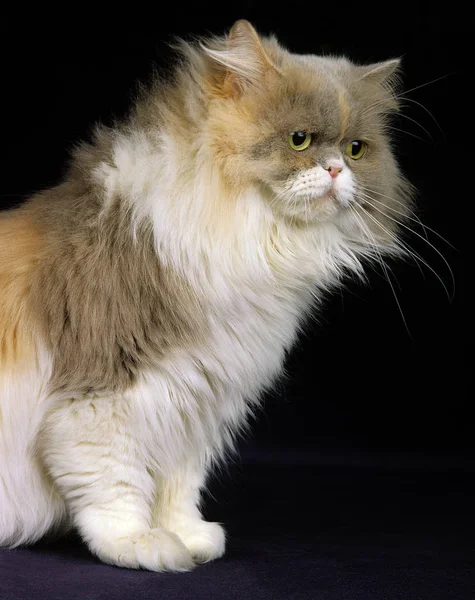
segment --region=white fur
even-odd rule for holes
[[[104,210],[108,209],[107,200],[117,192],[130,203],[135,225],[145,218],[152,218],[158,255],[169,266],[183,275],[208,301],[207,319],[212,333],[204,345],[179,349],[142,376],[135,387],[121,394],[66,399],[44,398],[43,387],[49,367],[45,357],[40,369],[18,383],[11,374],[0,380],[2,409],[0,425],[4,434],[0,494],[0,541],[16,544],[36,540],[60,517],[63,500],[73,521],[92,550],[107,563],[156,570],[187,570],[196,562],[213,559],[224,553],[224,532],[218,524],[203,522],[197,505],[210,463],[222,457],[262,394],[280,373],[285,355],[295,340],[300,324],[321,290],[337,283],[344,270],[361,271],[358,253],[360,247],[353,231],[330,220],[296,229],[275,217],[268,201],[257,188],[250,188],[231,205],[225,232],[217,222],[215,210],[219,210],[221,183],[211,158],[199,143],[186,149],[196,162],[188,174],[177,167],[185,158],[169,136],[161,135],[158,143],[139,132],[117,140],[114,166],[103,165],[93,173],[104,194]],[[341,212],[345,210],[353,184],[346,173],[341,173]],[[40,457],[32,452],[40,420],[44,423],[38,439],[43,466],[32,463]],[[306,175],[313,187],[322,174],[316,171]],[[8,441],[7,434],[19,431],[21,437]],[[46,471],[56,485],[53,491],[46,478]]]
[[[276,187],[274,191],[287,202],[287,212],[291,214],[293,209],[297,213],[302,213],[302,204],[309,203],[307,210],[312,212],[307,216],[312,217],[317,216],[319,211],[328,219],[328,209],[322,211],[321,203],[326,200],[332,209],[329,214],[333,215],[342,207],[347,208],[354,199],[355,189],[355,184],[353,175],[342,159],[333,159],[332,164],[342,170],[334,180],[327,170],[319,165],[301,171],[284,183],[282,187]]]
[[[45,351],[38,348],[38,362],[26,368],[21,365],[7,372],[0,372],[0,544],[13,546],[34,542],[63,521],[66,511],[64,503],[42,470],[37,450],[36,442],[43,418],[51,401],[46,395],[46,388],[50,372],[50,360]]]

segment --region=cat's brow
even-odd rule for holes
[[[341,119],[340,121],[340,125],[339,144],[344,139],[348,126],[350,111],[350,107],[348,101],[346,92],[341,89],[338,93],[338,102],[340,110]]]

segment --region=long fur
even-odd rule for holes
[[[92,551],[107,563],[158,570],[188,570],[197,562],[218,558],[224,551],[225,539],[221,525],[203,522],[198,508],[208,468],[224,457],[265,391],[274,383],[304,321],[325,291],[339,285],[345,273],[363,274],[361,259],[398,251],[393,222],[378,214],[369,219],[356,193],[361,181],[372,186],[389,205],[407,206],[407,188],[390,151],[385,129],[386,115],[396,104],[387,82],[397,65],[358,68],[345,59],[297,57],[286,52],[273,40],[260,39],[248,23],[238,22],[228,37],[182,46],[184,58],[171,83],[157,85],[142,98],[126,123],[111,130],[99,128],[92,144],[78,146],[66,181],[0,220],[0,232],[17,232],[0,240],[0,417],[0,544],[10,546],[32,542],[57,526],[76,526]],[[341,153],[326,144],[314,145],[305,155],[288,149],[286,118],[309,123],[319,110],[320,126],[335,132],[341,146],[350,129],[364,128],[376,149],[360,167],[344,161]],[[313,201],[331,184],[326,168],[334,160],[342,167],[333,197]]]

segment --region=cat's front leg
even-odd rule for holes
[[[66,502],[74,523],[92,552],[106,563],[132,568],[142,568],[155,571],[186,571],[195,566],[191,554],[176,533],[152,523],[152,507],[155,494],[155,482],[147,466],[148,461],[147,448],[144,442],[148,432],[143,431],[144,423],[138,419],[126,397],[89,397],[61,402],[48,417],[42,442],[44,458],[52,476]]]
[[[221,557],[225,550],[225,531],[219,523],[205,521],[199,509],[200,499],[200,491],[205,483],[206,470],[196,461],[190,461],[183,465],[171,476],[159,478],[157,482],[157,491],[152,520],[154,525],[171,531],[178,535],[190,552],[194,560],[201,563],[210,561]]]

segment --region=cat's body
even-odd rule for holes
[[[104,561],[131,567],[178,570],[191,568],[194,562],[219,557],[224,550],[224,533],[219,525],[202,521],[198,508],[200,488],[213,461],[222,457],[264,391],[280,373],[285,356],[320,292],[338,284],[345,271],[361,272],[360,257],[396,250],[392,221],[369,206],[358,216],[360,176],[388,206],[406,207],[406,189],[384,135],[384,115],[395,105],[387,81],[396,65],[387,63],[371,68],[355,67],[345,60],[291,56],[271,41],[261,41],[247,23],[236,24],[228,40],[215,41],[213,49],[184,48],[189,60],[169,86],[153,91],[140,103],[126,126],[113,131],[99,130],[94,145],[79,148],[66,182],[0,218],[0,544],[15,545],[36,540],[56,525],[74,524],[90,547]],[[356,138],[358,127],[368,141],[369,164],[355,175],[335,147]],[[287,151],[288,134],[299,130],[316,131],[308,150]],[[274,95],[268,106],[262,106],[262,94]],[[308,120],[315,112],[324,129]]]

